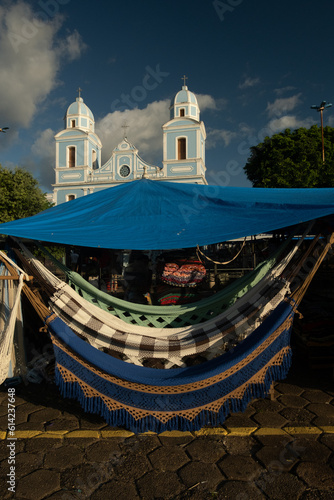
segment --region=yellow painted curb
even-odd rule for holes
[[[277,428],[238,427],[224,428],[205,428],[195,432],[185,431],[166,431],[159,434],[152,432],[148,432],[137,435],[140,436],[182,437],[186,437],[215,436],[244,437],[252,435],[257,436],[275,436],[298,435],[318,435],[323,433],[334,434],[334,426],[329,426],[317,427],[313,426],[291,427]],[[69,431],[64,429],[55,431],[42,431],[24,430],[16,431],[14,436],[10,436],[6,431],[0,431],[0,440],[11,439],[51,438],[55,439],[72,438],[92,438],[96,439],[107,438],[128,438],[137,434],[124,429],[106,430],[96,431],[98,430],[75,430]]]
[[[195,436],[205,436],[216,435],[214,436],[221,435],[228,435],[229,433],[226,429],[222,428],[205,428],[203,429],[199,429],[201,430],[194,432]]]
[[[90,430],[74,430],[67,433],[66,433],[64,437],[67,438],[99,438],[101,437],[101,433],[100,431]]]
[[[279,428],[270,428],[266,427],[268,428],[260,428],[255,431],[254,435],[257,436],[287,436],[287,432],[283,429]]]
[[[42,431],[24,430],[20,431],[15,431],[15,436],[6,436],[9,437],[14,437],[18,439],[29,439],[35,437],[40,434],[41,434]]]
[[[193,437],[193,435],[191,432],[187,431],[182,432],[184,431],[172,430],[174,431],[165,431],[159,434],[158,435],[162,437],[170,437],[174,438],[181,437],[187,437],[185,436]]]
[[[325,433],[332,434],[334,434],[334,426],[322,426],[318,428]]]
[[[254,433],[258,428],[256,427],[237,427],[231,428],[227,427],[228,435],[229,436],[248,436]]]
[[[101,433],[101,437],[104,438],[111,438],[115,437],[126,438],[136,435],[133,432],[125,430],[102,430]]]
[[[40,434],[35,437],[37,438],[57,438],[61,439],[70,431],[65,430],[61,430],[59,431],[45,431]]]
[[[300,427],[296,426],[298,427],[284,427],[284,430],[289,434],[295,435],[298,434],[310,435],[311,434],[321,434],[322,430],[321,429],[317,427],[305,426]]]

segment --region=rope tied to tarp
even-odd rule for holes
[[[216,261],[212,259],[206,255],[204,253],[200,248],[198,244],[196,250],[197,253],[197,257],[201,260],[199,254],[200,254],[206,259],[215,264],[226,265],[232,262],[239,256],[245,245],[246,241],[246,237],[245,237],[242,245],[239,251],[238,252],[231,260],[223,262],[217,261]]]

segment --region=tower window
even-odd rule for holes
[[[122,165],[119,172],[122,177],[127,177],[130,173],[130,169],[128,165]]]
[[[75,195],[71,194],[69,195],[67,195],[67,201],[71,201],[75,199],[77,197]]]
[[[76,125],[75,120],[71,120],[71,127],[74,128],[75,128]]]
[[[68,164],[69,168],[71,168],[75,167],[75,146],[74,148],[73,146],[68,148]]]
[[[186,138],[179,138],[178,141],[178,160],[181,160],[186,159]]]
[[[92,150],[92,166],[93,170],[97,169],[97,155],[96,150]]]
[[[185,115],[185,110],[186,109],[182,108],[180,110],[180,117],[184,117]]]

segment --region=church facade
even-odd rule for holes
[[[163,144],[163,158],[162,167],[149,164],[140,157],[136,148],[126,137],[115,147],[110,158],[102,165],[101,161],[102,143],[95,131],[95,122],[93,113],[84,102],[80,95],[68,108],[65,117],[65,128],[55,136],[56,146],[55,181],[53,188],[53,202],[57,205],[85,195],[123,183],[144,177],[161,181],[166,181],[207,184],[205,177],[205,145],[206,135],[204,123],[200,119],[200,111],[195,94],[189,91],[187,86],[183,85],[182,89],[172,99],[170,107],[170,120],[162,126]]]

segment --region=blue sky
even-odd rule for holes
[[[9,126],[8,132],[0,135],[0,163],[4,166],[23,166],[33,173],[45,191],[50,191],[54,176],[54,135],[63,128],[63,118],[67,108],[77,97],[77,88],[81,87],[84,100],[94,113],[97,131],[103,143],[103,161],[107,160],[123,134],[122,124],[128,124],[127,136],[145,160],[160,165],[162,161],[162,124],[168,120],[170,99],[182,86],[181,76],[186,75],[188,88],[197,94],[207,133],[206,162],[208,183],[235,186],[250,186],[243,170],[252,146],[262,141],[264,137],[284,130],[319,124],[319,113],[310,109],[311,104],[334,100],[333,72],[334,3],[323,0],[281,0],[277,1],[259,0],[135,0],[129,1],[40,0],[36,1],[3,1],[0,7],[0,127]],[[334,106],[324,113],[325,125],[334,126]]]

